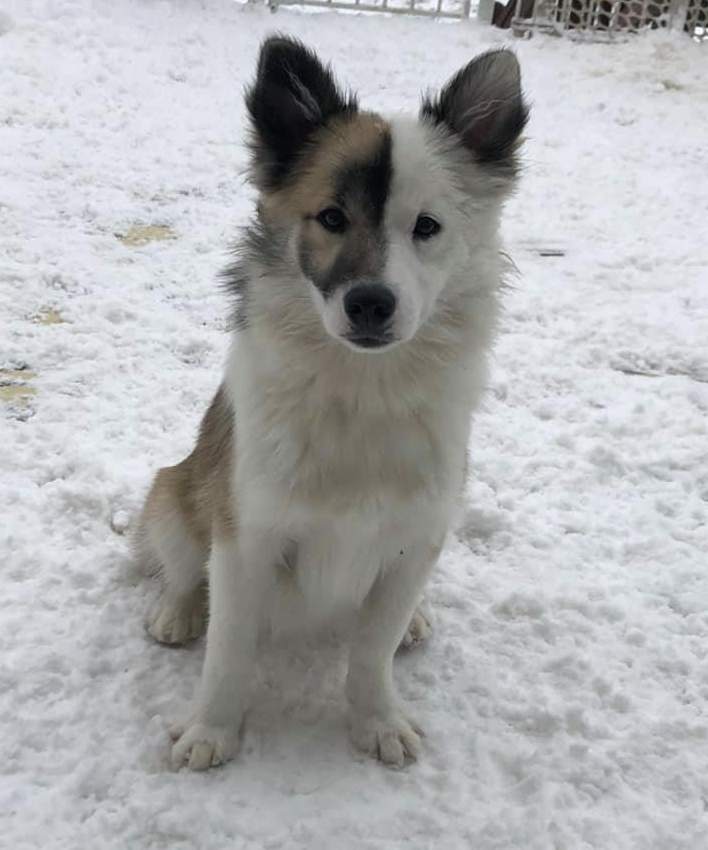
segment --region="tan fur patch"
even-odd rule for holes
[[[374,154],[381,142],[382,135],[391,129],[379,115],[363,111],[352,118],[332,122],[323,134],[312,155],[304,161],[288,183],[263,198],[263,208],[265,215],[275,221],[315,215],[334,202],[333,193],[333,175],[348,164],[366,161]]]
[[[262,198],[262,216],[281,226],[299,225],[299,249],[307,259],[307,273],[318,286],[326,290],[325,281],[336,263],[344,263],[350,271],[355,267],[359,276],[376,274],[381,257],[380,244],[371,222],[371,211],[366,198],[356,195],[338,196],[341,175],[376,161],[390,127],[381,117],[373,113],[361,113],[352,118],[340,120],[331,124],[322,134],[310,153],[298,167],[285,185]],[[332,206],[342,208],[348,223],[345,233],[329,231],[316,220],[319,213]]]
[[[233,466],[235,432],[232,408],[224,389],[220,387],[202,421],[196,446],[190,455],[177,465],[161,469],[157,474],[143,511],[143,522],[159,521],[167,513],[177,511],[184,522],[188,533],[198,542],[209,547],[213,535],[219,537],[233,537],[236,532],[236,523],[232,508],[231,482]]]

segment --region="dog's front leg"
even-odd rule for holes
[[[236,750],[244,712],[247,708],[259,631],[262,623],[265,602],[275,577],[276,554],[272,544],[260,539],[246,542],[215,538],[213,542],[209,563],[209,616],[206,650],[201,683],[193,713],[187,721],[173,730],[172,764],[176,769],[185,764],[192,770],[203,770],[229,760]]]
[[[346,689],[349,706],[351,737],[356,746],[388,763],[403,767],[406,757],[415,760],[419,754],[421,731],[400,706],[393,679],[393,658],[407,627],[426,580],[439,555],[440,548],[422,544],[418,550],[402,553],[401,560],[391,565],[379,578],[363,603],[352,639]]]

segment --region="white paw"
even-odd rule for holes
[[[420,607],[415,610],[411,619],[407,630],[401,642],[400,647],[407,649],[412,648],[418,645],[428,638],[432,631],[432,627],[428,618]]]
[[[191,770],[203,770],[220,765],[232,759],[238,746],[239,734],[237,726],[218,726],[196,722],[190,722],[186,724],[173,727],[170,734],[173,741],[171,760],[173,769],[177,770],[185,765]]]
[[[146,624],[147,631],[158,642],[171,645],[178,645],[200,637],[205,631],[207,609],[205,594],[203,588],[199,588],[186,597],[174,598],[165,592],[161,593],[152,605],[148,613]]]
[[[353,710],[351,720],[351,738],[357,748],[376,757],[384,763],[402,767],[407,760],[417,760],[421,751],[421,739],[423,732],[418,726],[404,716],[399,709],[393,708],[382,714],[359,714]]]

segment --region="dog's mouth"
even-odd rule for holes
[[[356,349],[371,351],[383,349],[389,347],[396,342],[391,336],[353,335],[349,335],[344,338],[349,345]]]

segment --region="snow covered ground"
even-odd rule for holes
[[[508,34],[466,23],[267,11],[218,0],[0,0],[0,693],[0,846],[11,848],[156,848],[214,850],[229,848],[556,850],[697,850],[708,847],[708,287],[705,229],[708,216],[708,46],[659,32],[617,46],[580,46],[543,37],[516,43],[533,109],[526,150],[527,174],[505,220],[506,240],[522,274],[509,298],[487,405],[476,421],[468,505],[429,590],[436,632],[427,645],[397,660],[399,687],[428,733],[422,761],[402,771],[387,770],[352,751],[345,734],[340,648],[273,650],[264,658],[242,753],[231,765],[203,776],[169,772],[167,729],[182,714],[197,683],[203,646],[169,652],[147,640],[141,624],[151,589],[129,566],[125,532],[154,469],[183,457],[219,378],[228,308],[215,280],[233,236],[248,217],[252,196],[244,186],[242,85],[251,77],[259,39],[276,26],[312,42],[374,108],[414,108],[421,89],[440,82],[481,49],[510,39]],[[144,225],[161,225],[152,242],[137,244]]]

